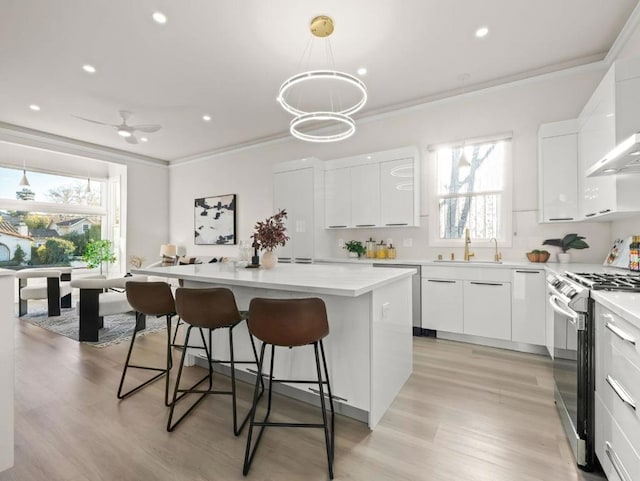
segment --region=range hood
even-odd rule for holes
[[[640,133],[636,133],[619,144],[604,157],[586,171],[586,176],[590,177],[607,175],[640,173]]]

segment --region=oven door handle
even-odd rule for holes
[[[562,303],[561,299],[557,295],[553,294],[549,298],[549,302],[554,311],[563,315],[569,318],[569,320],[572,324],[576,325],[579,318],[579,314],[573,311],[569,308],[565,309],[559,304]]]

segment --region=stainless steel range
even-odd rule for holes
[[[628,273],[575,273],[565,272],[566,276],[580,284],[594,290],[624,291],[635,292],[640,292],[640,275]]]
[[[582,469],[589,470],[593,469],[594,455],[593,451],[594,431],[593,405],[594,401],[594,346],[593,301],[590,296],[590,290],[607,290],[640,292],[640,276],[626,273],[578,273],[566,272],[562,274],[550,274],[547,278],[549,302],[555,313],[554,320],[554,337],[553,362],[556,404],[566,432],[572,446],[577,463]]]

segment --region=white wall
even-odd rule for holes
[[[249,239],[256,221],[273,213],[271,169],[274,163],[312,156],[325,160],[408,145],[418,145],[425,161],[427,145],[513,131],[514,236],[512,249],[502,249],[504,258],[511,260],[525,260],[525,251],[541,247],[542,240],[574,232],[586,236],[591,248],[583,251],[573,251],[575,261],[601,262],[608,250],[610,235],[610,223],[589,223],[542,225],[537,224],[537,131],[540,124],[576,117],[604,74],[604,70],[587,68],[439,101],[403,111],[358,121],[358,129],[354,137],[345,141],[327,145],[307,143],[291,138],[201,160],[170,166],[170,239],[192,255],[237,256],[237,246],[195,246],[193,242],[193,198],[231,193],[238,193],[238,235],[240,239]],[[334,256],[346,256],[346,252],[336,247],[338,238],[364,240],[371,236],[377,239],[392,238],[397,246],[399,258],[434,258],[438,253],[447,254],[455,250],[460,257],[462,250],[428,247],[427,212],[423,210],[420,228],[334,231],[327,233],[333,238]],[[477,257],[490,257],[490,250],[482,251],[477,249]],[[402,247],[404,238],[412,238],[413,247]]]
[[[126,182],[122,187],[127,191],[126,214],[125,222],[126,230],[121,234],[126,241],[127,262],[131,255],[145,258],[143,265],[147,265],[159,260],[160,245],[168,242],[169,234],[169,224],[168,220],[169,204],[169,170],[166,166],[150,164],[143,164],[135,162],[128,165],[126,171]],[[125,266],[129,271],[128,262]]]

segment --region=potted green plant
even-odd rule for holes
[[[104,262],[116,262],[116,257],[114,253],[111,249],[112,245],[111,241],[107,240],[95,240],[87,244],[83,255],[83,259],[89,268],[100,267],[100,273],[102,276],[103,272],[102,268]]]
[[[366,249],[363,243],[355,240],[352,240],[345,243],[343,247],[345,249],[349,252],[349,257],[355,257],[359,258],[365,254]]]
[[[549,245],[559,247],[561,248],[562,252],[557,254],[559,263],[566,263],[570,262],[570,254],[567,252],[571,249],[584,249],[590,246],[584,241],[585,237],[573,233],[565,235],[562,239],[548,239],[543,242],[543,245]]]

